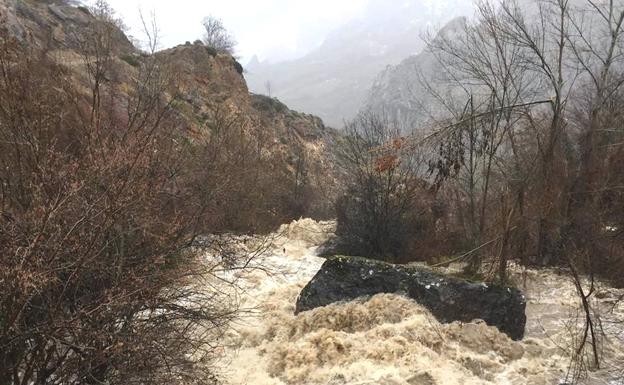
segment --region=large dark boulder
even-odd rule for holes
[[[295,314],[337,302],[352,300],[381,293],[395,293],[405,295],[429,309],[438,320],[445,323],[456,321],[470,322],[475,319],[482,319],[489,325],[494,326],[516,341],[523,338],[526,320],[525,311],[526,302],[523,294],[517,289],[482,283],[475,283],[434,273],[423,268],[401,266],[355,257],[335,257],[327,260],[312,280],[302,290],[297,300]]]

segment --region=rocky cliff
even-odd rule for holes
[[[436,57],[428,49],[424,49],[419,53],[405,59],[397,65],[389,66],[378,74],[363,104],[362,110],[387,114],[390,119],[398,121],[402,128],[409,132],[416,130],[426,130],[427,123],[444,111],[440,98],[444,99],[445,93],[452,92],[447,83],[444,87],[439,86],[443,81]],[[438,36],[444,35],[451,38],[455,34],[461,33],[467,20],[463,17],[459,17],[451,21],[438,32]]]
[[[324,193],[331,195],[333,180],[329,158],[329,148],[333,143],[335,132],[327,128],[318,117],[293,111],[276,99],[250,93],[245,80],[242,66],[230,55],[216,52],[200,43],[182,45],[151,54],[136,47],[124,33],[121,24],[109,16],[105,32],[95,30],[99,15],[94,15],[94,10],[65,1],[0,0],[0,24],[24,45],[40,50],[68,69],[72,80],[87,95],[96,47],[87,47],[93,34],[99,33],[100,43],[110,49],[105,59],[108,67],[104,75],[105,86],[114,92],[117,103],[125,103],[125,95],[140,75],[140,69],[150,58],[158,58],[159,68],[174,78],[175,87],[169,87],[163,97],[172,100],[171,106],[177,116],[177,128],[193,140],[209,135],[215,124],[235,126],[258,139],[274,166],[293,180],[294,189],[312,188],[321,190],[317,205],[308,208],[307,215],[324,216],[329,210],[329,199],[323,199]]]

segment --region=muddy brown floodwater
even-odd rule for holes
[[[482,322],[441,324],[424,308],[411,300],[397,295],[381,294],[364,301],[336,304],[293,315],[297,294],[318,270],[324,260],[315,255],[317,248],[333,230],[334,224],[303,219],[282,227],[270,250],[260,258],[265,271],[254,271],[243,275],[242,306],[256,311],[237,323],[227,339],[228,346],[220,362],[221,377],[228,385],[328,384],[433,385],[526,385],[555,385],[565,382],[570,364],[571,331],[578,330],[578,304],[573,284],[567,277],[552,270],[529,270],[513,267],[513,278],[524,291],[527,298],[527,331],[524,340],[517,342]],[[615,368],[624,368],[624,325],[615,321],[624,319],[624,307],[616,300],[624,292],[602,286],[598,291],[595,307],[601,311],[601,321],[607,337],[603,345],[604,369],[593,372],[582,383],[590,385],[624,385],[624,381]]]

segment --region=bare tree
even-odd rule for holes
[[[519,158],[514,130],[530,108],[551,103],[536,92],[533,78],[527,75],[526,54],[522,47],[506,37],[503,32],[507,26],[505,16],[492,4],[484,2],[477,6],[477,21],[473,24],[467,23],[459,33],[451,37],[444,35],[428,39],[428,48],[444,69],[445,85],[457,90],[452,97],[465,102],[453,103],[444,100],[444,106],[462,105],[461,111],[449,110],[454,119],[444,124],[445,135],[440,136],[441,159],[435,166],[440,177],[447,178],[455,171],[454,179],[463,196],[459,202],[467,202],[467,207],[462,210],[466,231],[472,248],[480,245],[488,239],[497,238],[502,239],[498,254],[500,262],[499,277],[503,283],[506,279],[506,250],[517,212],[521,209],[522,195],[530,174]],[[486,250],[481,249],[470,258],[469,271],[474,275],[480,268],[480,254]],[[496,229],[503,229],[503,235],[491,233],[498,214],[502,226],[498,225]],[[501,211],[493,209],[500,202],[507,207]],[[500,162],[502,157],[511,157],[512,162]],[[502,201],[498,198],[501,194],[507,197]],[[429,84],[427,89],[434,90]]]
[[[272,84],[270,80],[267,80],[265,83],[265,89],[268,97],[272,97]]]
[[[576,380],[586,369],[600,367],[600,330],[591,299],[595,289],[594,276],[600,267],[603,274],[612,275],[606,266],[622,259],[619,241],[619,216],[612,214],[615,202],[621,202],[620,181],[612,168],[621,156],[621,131],[617,122],[621,105],[623,31],[624,13],[623,5],[614,1],[598,2],[590,1],[546,0],[520,4],[514,1],[484,2],[478,6],[478,19],[474,25],[467,24],[460,36],[445,40],[444,36],[429,41],[429,47],[436,56],[448,80],[457,91],[454,96],[465,101],[461,111],[449,111],[452,119],[441,124],[439,173],[447,179],[455,167],[455,176],[466,189],[469,222],[478,231],[469,231],[478,242],[487,233],[487,239],[499,240],[491,252],[499,266],[498,273],[500,281],[505,281],[507,254],[524,254],[528,242],[538,264],[557,264],[568,268],[577,289],[585,321],[573,352],[575,359],[571,373]],[[513,228],[523,236],[513,248]],[[589,277],[589,284],[585,283],[583,272]],[[604,228],[617,229],[610,234]],[[458,105],[446,102],[445,106]]]
[[[208,16],[203,19],[202,24],[205,30],[203,41],[206,46],[213,48],[218,52],[220,52],[232,54],[236,45],[236,42],[224,25],[221,19],[212,16]]]

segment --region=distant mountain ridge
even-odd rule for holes
[[[480,86],[464,84],[461,88],[456,82],[449,79],[448,71],[443,69],[439,60],[430,50],[423,48],[421,52],[407,57],[398,64],[388,66],[377,75],[362,105],[361,111],[371,111],[378,114],[383,114],[389,119],[398,123],[405,132],[424,131],[431,129],[431,123],[448,117],[449,113],[447,108],[451,106],[455,109],[463,108],[466,99],[465,88],[476,91]],[[480,26],[479,21],[461,16],[451,20],[432,36],[433,41],[443,38],[453,42],[464,41],[467,29]],[[524,14],[527,21],[539,20],[539,2],[527,2],[517,2],[518,10]],[[569,0],[569,12],[583,12],[583,0]],[[538,89],[530,89],[535,94],[528,101],[538,98],[547,98],[551,96],[544,93]],[[571,64],[567,70],[570,77],[575,68]],[[459,107],[452,103],[462,103]],[[438,52],[439,55],[447,55],[442,52]]]
[[[386,66],[398,64],[404,59],[421,51],[423,47],[421,36],[423,32],[455,17],[469,13],[472,8],[471,3],[465,0],[452,0],[440,2],[428,2],[417,0],[398,2],[372,0],[363,16],[331,32],[320,47],[299,59],[278,63],[261,63],[255,58],[246,67],[246,76],[251,92],[274,95],[293,108],[320,116],[329,126],[340,127],[344,121],[353,118],[360,109],[375,78]]]
[[[389,66],[378,74],[362,106],[362,111],[370,111],[377,114],[383,114],[400,125],[405,131],[420,130],[442,108],[434,96],[427,88],[427,82],[436,82],[436,73],[440,72],[437,67],[438,63],[433,54],[425,49],[421,52],[405,59],[397,65]],[[462,33],[467,21],[466,17],[459,17],[452,20],[439,31],[436,36],[442,36],[451,37],[455,34]]]

